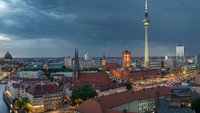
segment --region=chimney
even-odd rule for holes
[[[127,113],[127,110],[125,109],[123,109],[123,113]]]

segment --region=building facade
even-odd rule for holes
[[[183,45],[177,45],[176,48],[176,56],[179,57],[184,57],[185,55],[185,46]]]
[[[131,55],[130,51],[126,50],[124,52],[123,50],[122,57],[122,67],[127,68],[125,67],[130,67],[131,61]]]

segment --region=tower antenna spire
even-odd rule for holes
[[[148,12],[148,4],[147,0],[145,0],[145,12]]]

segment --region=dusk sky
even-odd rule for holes
[[[132,56],[144,56],[144,28],[143,24],[144,10],[144,0],[0,0],[0,56],[3,56],[8,49],[14,57],[43,57],[48,56],[53,57],[74,56],[74,48],[79,48],[80,57],[85,53],[87,53],[91,56],[102,56],[105,49],[106,56],[121,56],[122,50],[124,50],[126,46],[131,52]],[[154,56],[175,55],[175,46],[178,44],[184,44],[186,47],[186,54],[191,55],[200,54],[200,22],[199,24],[200,16],[200,0],[149,0],[149,17],[151,21],[149,28],[149,44],[150,56]]]

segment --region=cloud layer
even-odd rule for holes
[[[69,56],[73,55],[75,47],[78,47],[81,54],[88,53],[92,56],[101,56],[105,48],[107,56],[120,56],[123,49],[125,49],[125,45],[128,45],[128,49],[131,50],[133,56],[143,56],[144,48],[144,28],[142,23],[144,8],[144,0],[76,0],[0,0],[0,53],[3,55],[8,48],[14,56],[33,56]],[[200,33],[199,31],[200,25],[198,22],[200,20],[200,16],[198,15],[200,8],[198,5],[200,1],[196,0],[149,0],[149,15],[151,22],[149,30],[150,54],[152,56],[160,56],[170,54],[175,55],[175,46],[178,44],[184,44],[187,48],[187,54],[190,55],[199,54],[200,47],[198,45]]]

